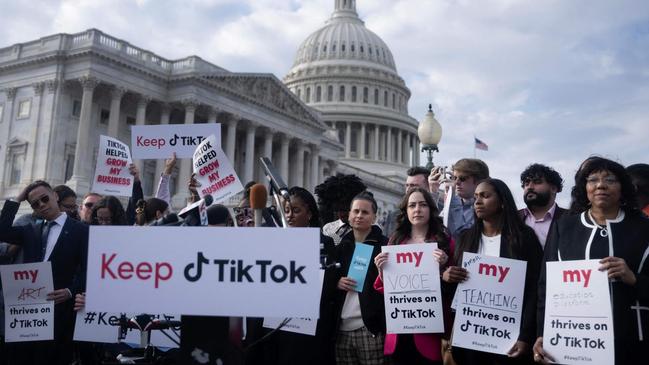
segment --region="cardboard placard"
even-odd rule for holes
[[[130,197],[132,193],[134,178],[129,172],[128,168],[132,161],[128,145],[127,145],[112,137],[101,135],[98,152],[97,162],[91,191],[103,195],[110,195]]]
[[[196,175],[196,179],[200,185],[197,189],[199,196],[202,198],[207,195],[212,195],[215,204],[220,202],[242,191],[243,186],[232,165],[218,143],[214,135],[211,135],[198,146],[193,155],[193,171]]]

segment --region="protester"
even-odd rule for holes
[[[373,260],[381,250],[381,246],[387,244],[387,237],[383,236],[380,228],[372,224],[376,220],[377,204],[370,192],[362,192],[352,199],[349,215],[349,223],[352,230],[343,237],[341,243],[337,246],[335,255],[336,259],[342,266],[334,274],[337,279],[337,289],[334,294],[336,326],[335,356],[337,365],[370,364],[385,364],[390,362],[383,355],[385,327],[384,300],[382,295],[373,289],[373,284],[378,276],[378,271],[375,265],[369,265],[364,283],[358,283],[361,292],[355,292],[356,281],[347,276],[354,253],[357,241],[374,247],[370,259]]]
[[[448,217],[448,228],[453,238],[457,239],[462,231],[471,227],[474,222],[473,201],[474,203],[474,192],[479,183],[489,177],[489,168],[482,160],[465,158],[457,161],[452,168],[452,184],[449,193],[453,193],[447,213]],[[443,182],[447,182],[444,172],[444,168],[439,167],[432,170],[429,179],[429,190],[433,195],[434,201],[439,202],[438,206],[442,211],[444,199],[439,191],[439,187]]]
[[[404,187],[404,193],[408,193],[408,191],[414,188],[419,187],[423,189],[427,192],[429,191],[428,178],[430,171],[424,167],[418,166],[409,168],[406,172],[407,178]],[[395,230],[397,225],[397,217],[401,211],[399,208],[388,213],[383,226],[383,232],[386,236],[390,237]]]
[[[399,206],[399,212],[396,229],[390,240],[389,244],[406,244],[430,242],[437,242],[438,247],[433,254],[440,265],[440,271],[442,273],[451,253],[451,240],[449,234],[443,225],[435,204],[427,189],[420,187],[412,187],[407,192]],[[386,334],[384,354],[391,355],[395,365],[434,364],[442,364],[441,335],[435,334]],[[374,288],[382,294],[384,288],[382,270],[388,259],[388,253],[381,253],[376,256],[374,262],[379,271],[379,275],[374,284]]]
[[[136,211],[135,224],[141,226],[150,224],[154,221],[163,217],[169,213],[169,205],[163,200],[156,198],[148,198],[150,199],[142,200],[138,201],[136,205]]]
[[[557,193],[561,192],[563,187],[563,180],[560,174],[550,167],[540,164],[531,164],[521,174],[520,179],[523,190],[526,207],[518,211],[526,225],[530,226],[535,232],[543,248],[544,247],[548,233],[551,227],[563,214],[566,210],[558,206],[555,201]]]
[[[114,196],[105,196],[95,203],[92,211],[91,218],[92,225],[108,225],[119,226],[128,225],[126,218],[126,214],[120,201]]]
[[[635,193],[638,206],[643,212],[647,216],[649,217],[649,164],[640,164],[629,165],[626,170],[630,176],[635,187]]]
[[[77,196],[75,192],[72,189],[65,185],[58,185],[53,188],[53,191],[57,194],[60,210],[66,213],[68,217],[76,220],[80,220],[79,213],[79,209],[76,202]]]
[[[480,183],[475,190],[474,197],[475,214],[473,226],[461,234],[455,253],[455,261],[460,263],[465,252],[478,253],[484,255],[521,260],[527,262],[520,332],[517,341],[506,356],[456,347],[453,348],[453,357],[458,365],[473,364],[518,364],[532,361],[529,350],[534,340],[536,319],[537,283],[543,253],[537,237],[533,230],[524,224],[517,211],[515,201],[507,185],[501,180],[490,178]],[[443,280],[449,283],[459,283],[467,278],[466,270],[450,266],[443,274]]]
[[[56,195],[49,184],[45,181],[37,180],[25,187],[15,200],[5,201],[0,218],[0,241],[23,246],[24,262],[29,263],[47,261],[51,262],[54,291],[48,294],[48,300],[54,301],[54,340],[41,342],[34,344],[17,344],[12,354],[14,363],[29,364],[70,364],[72,352],[72,339],[74,327],[73,295],[82,292],[85,285],[86,262],[88,238],[88,227],[73,219],[68,219],[67,215],[60,211]],[[11,226],[13,220],[21,202],[27,200],[36,214],[45,220],[40,225]]]
[[[171,205],[171,192],[170,188],[171,176],[174,170],[177,160],[176,153],[174,152],[171,158],[165,160],[165,165],[162,174],[161,174],[155,196],[157,198],[165,201],[169,205]]]
[[[546,287],[545,262],[590,259],[600,259],[600,270],[608,272],[613,317],[615,365],[645,363],[649,355],[649,348],[642,339],[649,334],[649,315],[644,311],[633,309],[633,306],[647,306],[649,302],[649,265],[645,265],[645,259],[649,253],[649,220],[642,215],[636,204],[634,187],[630,178],[623,166],[616,162],[600,157],[591,157],[576,176],[573,206],[580,214],[564,216],[553,228],[548,238],[538,289],[538,337],[534,347],[535,361],[546,364],[554,360],[543,348],[543,330],[545,311]]]
[[[92,223],[91,217],[94,204],[103,197],[99,194],[90,192],[85,194],[80,207],[79,215],[82,221],[88,224]]]
[[[318,202],[323,233],[333,239],[336,245],[340,244],[342,237],[351,231],[348,221],[349,208],[352,200],[355,196],[366,189],[366,185],[355,175],[348,175],[338,174],[329,177],[315,188],[315,192],[318,197]]]
[[[230,215],[229,211],[227,207],[221,204],[213,204],[207,208],[208,226],[213,227],[228,227],[233,226],[233,221]]]

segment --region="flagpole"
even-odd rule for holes
[[[476,159],[476,138],[474,134],[474,140],[473,144],[474,148],[473,147],[474,152],[473,150],[474,154],[473,152],[473,158]]]

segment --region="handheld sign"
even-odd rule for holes
[[[599,271],[599,260],[580,260],[574,261],[547,262],[546,271],[546,295],[543,342],[544,350],[558,362],[562,364],[581,364],[598,365],[613,364],[615,360],[611,301],[609,289],[609,283],[606,271]]]
[[[129,172],[128,167],[132,162],[129,147],[125,144],[116,139],[101,134],[94,179],[93,180],[92,192],[104,195],[111,195],[131,197],[134,177]]]
[[[101,312],[154,313],[174,313],[185,315],[277,317],[318,317],[320,292],[319,273],[319,228],[290,229],[273,228],[253,229],[190,227],[163,227],[91,226],[89,234],[86,311]]]
[[[420,244],[392,245],[382,247],[382,252],[389,252],[388,259],[383,268],[383,280],[387,333],[444,333],[441,290],[439,271],[439,265],[432,252],[437,248],[437,243]]]
[[[356,284],[354,290],[358,292],[362,292],[368,268],[371,262],[371,258],[373,250],[373,246],[364,243],[356,242],[355,244],[355,248],[350,265],[347,276],[355,280]]]
[[[505,258],[485,256],[477,254],[465,252],[463,256],[462,265],[469,272],[469,278],[457,286],[455,297],[457,301],[457,308],[453,331],[452,345],[474,350],[499,354],[507,354],[519,338],[527,262]]]
[[[193,171],[196,175],[196,180],[201,184],[198,188],[198,193],[201,198],[208,194],[212,195],[214,202],[219,202],[242,191],[243,187],[240,180],[230,162],[218,143],[214,135],[211,135],[198,146],[193,155]]]
[[[208,123],[210,124],[139,125],[135,125],[131,126],[131,137],[132,157],[135,159],[166,159],[174,153],[176,153],[177,158],[192,158],[194,152],[198,145],[210,135],[214,135],[218,146],[220,146],[221,136],[221,124]]]
[[[51,261],[36,263],[0,266],[0,273],[5,305],[5,342],[20,342],[52,340],[54,332],[54,302],[46,299],[48,293],[53,292],[53,284],[51,266]]]

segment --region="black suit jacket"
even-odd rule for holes
[[[69,217],[63,226],[59,237],[48,259],[51,263],[54,289],[68,288],[73,295],[85,291],[85,281],[87,258],[88,234],[88,226]],[[22,226],[11,226],[20,204],[12,201],[6,201],[0,214],[0,241],[22,246],[24,254],[24,263],[40,262],[42,254],[41,232],[42,224],[37,224]],[[73,299],[55,306],[55,338],[65,334],[71,336],[74,325]]]
[[[548,229],[548,239],[549,237],[550,231],[551,233],[553,227],[556,223],[567,211],[567,210],[557,205],[549,228]],[[518,213],[522,220],[525,221],[525,209],[519,209]],[[547,242],[547,238],[546,237],[546,242],[539,243],[544,244]]]

